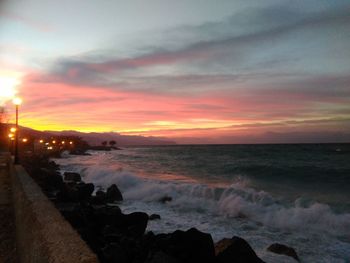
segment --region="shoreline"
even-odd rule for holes
[[[143,212],[135,212],[128,214],[123,214],[119,206],[123,198],[117,186],[113,185],[104,192],[100,190],[96,191],[96,195],[92,195],[95,187],[92,183],[83,183],[79,174],[75,173],[67,173],[64,181],[57,164],[49,160],[50,156],[30,156],[37,162],[30,161],[25,165],[28,172],[34,178],[61,213],[72,225],[91,248],[98,256],[101,262],[110,262],[124,258],[126,262],[134,262],[134,254],[141,258],[138,262],[157,262],[159,256],[168,258],[165,262],[176,260],[180,262],[193,262],[192,256],[203,262],[226,262],[223,258],[230,257],[233,261],[242,256],[249,249],[248,258],[243,261],[236,262],[263,262],[245,240],[237,237],[225,238],[215,244],[210,234],[203,233],[194,228],[185,231],[177,230],[172,233],[163,234],[145,233],[149,220],[162,220],[160,215],[149,215]],[[274,244],[275,248],[266,248],[270,251],[274,250],[276,254],[292,255],[296,260],[298,257],[294,249],[280,244]],[[205,241],[206,246],[203,251],[198,247],[196,252],[192,243],[196,241],[200,243]],[[139,248],[125,256],[124,250],[129,248],[128,242],[134,244],[130,247]],[[185,253],[181,256],[168,250],[174,246]],[[109,252],[114,251],[116,247],[121,248],[127,246],[119,252],[111,256]],[[183,247],[184,240],[190,240],[194,237],[194,241]],[[197,258],[205,252],[212,251],[203,259]],[[171,202],[171,198],[165,198],[162,202]],[[242,245],[244,249],[237,249]],[[32,163],[37,163],[35,168]],[[51,180],[46,180],[49,175]],[[147,244],[142,243],[147,239]],[[182,236],[178,241],[178,235]]]

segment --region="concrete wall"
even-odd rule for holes
[[[61,215],[60,213],[42,192],[40,188],[26,172],[22,166],[16,165],[17,166],[9,165],[9,169],[12,179],[12,186],[14,206],[16,221],[16,230],[17,246],[20,262],[25,263],[76,263],[97,263],[99,262],[96,256],[88,247],[79,235]]]

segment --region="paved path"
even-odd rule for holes
[[[12,203],[11,189],[11,185],[9,175],[6,168],[6,160],[4,156],[0,152],[0,263],[18,263],[15,242],[15,224]]]

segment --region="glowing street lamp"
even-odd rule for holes
[[[23,100],[17,97],[13,99],[13,102],[16,108],[16,125],[15,142],[15,151],[14,164],[19,164],[18,144],[18,121],[19,105],[21,105],[22,101]]]
[[[14,127],[13,126],[10,130],[11,133],[15,133],[16,132],[16,128]]]

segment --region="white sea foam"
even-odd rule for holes
[[[297,248],[300,253],[311,262],[343,262],[350,257],[350,213],[336,214],[328,205],[314,202],[304,204],[303,199],[300,198],[291,203],[271,195],[267,192],[250,187],[249,181],[240,179],[230,185],[222,186],[204,184],[199,182],[189,182],[175,176],[162,177],[152,177],[133,173],[125,169],[113,160],[110,154],[95,154],[93,156],[73,157],[56,160],[62,165],[63,169],[77,171],[82,174],[84,181],[93,183],[97,186],[105,188],[114,183],[121,189],[125,200],[123,209],[128,212],[139,210],[151,213],[160,213],[163,219],[157,223],[151,222],[149,228],[154,231],[164,232],[196,226],[199,230],[210,232],[215,240],[234,235],[241,235],[249,241],[257,250],[259,255],[268,262],[293,262],[288,258],[274,255],[264,250],[269,244],[283,240]],[[165,196],[170,196],[173,200],[163,205],[157,201]],[[305,247],[301,245],[304,241],[313,243]],[[322,260],[318,258],[322,253]]]
[[[160,180],[143,176],[138,176],[128,171],[122,169],[117,165],[104,166],[99,164],[101,156],[98,155],[96,162],[82,161],[83,165],[75,164],[73,168],[80,171],[85,182],[91,182],[98,186],[105,188],[114,183],[117,184],[123,193],[125,199],[130,200],[149,202],[156,201],[165,196],[169,196],[173,199],[169,206],[185,211],[195,210],[222,216],[229,218],[244,218],[267,226],[286,230],[301,231],[313,229],[322,231],[337,235],[343,235],[350,238],[350,214],[335,214],[328,205],[315,202],[307,206],[303,206],[301,199],[297,199],[294,203],[289,204],[273,198],[269,193],[250,188],[246,181],[240,180],[226,187],[218,187],[197,183],[185,183],[178,180]]]

